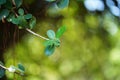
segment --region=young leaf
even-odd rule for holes
[[[68,6],[69,4],[69,0],[59,0],[59,3],[58,1],[57,5],[59,8],[64,8]]]
[[[32,29],[36,24],[36,18],[34,17],[32,17],[29,23],[30,29]]]
[[[14,0],[15,4],[15,5],[18,9],[22,4],[22,0]]]
[[[0,11],[0,20],[2,20],[2,18],[6,18],[9,14],[9,10],[8,9],[4,9]]]
[[[25,16],[19,16],[18,15],[17,20],[19,20],[18,26],[22,26],[20,27],[24,28],[28,27],[28,23],[24,17]]]
[[[18,25],[19,24],[19,20],[17,18],[13,17],[9,20],[12,22],[12,23]]]
[[[62,27],[60,27],[56,33],[56,38],[60,38],[66,30],[66,27],[64,26]]]
[[[6,3],[6,0],[0,0],[0,6],[5,3]]]
[[[18,12],[20,15],[24,15],[24,11],[21,7],[18,11]]]
[[[55,37],[55,32],[53,30],[49,30],[47,31],[47,35],[50,39],[54,39]]]
[[[52,46],[50,45],[46,47],[45,50],[45,54],[48,56],[52,55],[55,50],[55,46],[53,44]]]
[[[7,22],[12,22],[14,24],[18,25],[19,24],[19,20],[16,18],[15,17],[13,14],[10,14],[7,19],[9,21]]]
[[[53,45],[54,41],[52,40],[48,40],[46,41],[45,41],[44,45],[46,46]]]
[[[61,46],[60,45],[60,40],[59,39],[55,39],[54,41],[54,45],[57,47]]]
[[[0,78],[2,78],[5,74],[5,70],[4,69],[0,67]],[[0,65],[4,65],[3,64],[0,60]]]
[[[23,17],[25,17],[25,19],[29,19],[32,18],[32,14],[27,14]]]
[[[22,64],[18,64],[18,68],[23,71],[25,71],[25,69],[23,65]]]

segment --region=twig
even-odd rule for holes
[[[9,71],[9,72],[17,74],[23,76],[24,74],[19,73],[21,72],[14,71],[14,72],[10,70],[8,70],[10,69],[0,64],[0,67],[4,69],[5,70]]]
[[[32,34],[43,39],[48,40],[49,40],[49,39],[38,34],[34,32],[27,28],[26,29],[27,31]]]
[[[7,70],[9,69],[4,66],[0,64],[0,67],[6,70]]]
[[[16,5],[14,0],[12,0],[13,5]]]

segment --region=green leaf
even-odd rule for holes
[[[12,7],[12,1],[11,0],[7,0],[5,4],[2,6],[5,6],[5,8],[10,9],[12,9],[13,5]]]
[[[61,46],[60,45],[60,40],[59,39],[55,39],[54,41],[54,45],[57,47]]]
[[[9,14],[9,10],[8,9],[4,9],[0,11],[0,20],[2,20],[2,18],[6,18]]]
[[[52,40],[49,40],[45,41],[44,45],[47,46],[55,44],[54,43],[54,41]]]
[[[8,18],[7,16],[7,21],[10,22],[12,22],[12,19],[16,17],[15,16],[12,12],[11,14],[9,14]]]
[[[46,47],[45,49],[45,53],[48,57],[49,56],[53,54],[55,50],[55,46],[54,45],[50,45]]]
[[[7,3],[6,2],[6,0],[0,0],[0,5]]]
[[[19,63],[18,66],[19,69],[23,71],[25,71],[25,69],[23,65]]]
[[[12,23],[17,25],[20,26],[19,29],[28,27],[28,23],[26,19],[25,20],[24,16],[18,16],[16,19],[15,16],[11,14],[11,16],[10,16],[6,19],[10,22],[12,22]]]
[[[14,24],[18,25],[19,24],[19,20],[16,18],[12,18],[11,22]]]
[[[24,28],[28,27],[28,23],[24,17],[25,16],[18,16],[17,19],[19,21],[18,26],[22,26],[20,27]]]
[[[46,46],[50,46],[54,45],[55,47],[59,47],[60,45],[60,40],[56,38],[53,40],[49,40],[45,41],[44,45]]]
[[[20,15],[24,15],[24,11],[21,7],[18,11],[18,12]]]
[[[5,74],[5,70],[2,68],[0,68],[0,78],[2,78]]]
[[[29,23],[30,29],[32,29],[36,24],[36,18],[34,17],[32,17]]]
[[[5,70],[2,68],[0,68],[0,78],[2,78],[5,74]]]
[[[28,14],[24,16],[26,18],[24,19],[28,19],[32,18],[32,14]]]
[[[69,0],[59,0],[59,3],[58,1],[57,5],[59,8],[64,8],[68,6],[69,4]]]
[[[19,8],[22,4],[22,0],[14,0],[16,7]]]
[[[66,30],[66,27],[64,26],[62,27],[60,27],[56,33],[56,38],[60,38]]]
[[[2,78],[5,74],[5,70],[4,69],[0,67],[0,78]],[[3,64],[0,60],[0,65],[4,65]]]
[[[47,31],[47,35],[50,39],[54,39],[55,37],[55,32],[53,30],[49,30]]]

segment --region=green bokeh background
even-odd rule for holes
[[[120,24],[120,20],[116,17],[111,14],[107,9],[103,12],[98,13],[96,12],[90,13],[92,12],[87,11],[84,6],[82,1],[78,2],[77,0],[70,0],[70,2],[69,7],[63,9],[58,12],[50,13],[49,8],[47,9],[44,15],[46,16],[41,18],[37,17],[37,24],[33,31],[46,37],[47,37],[46,34],[47,30],[52,29],[55,31],[61,26],[65,25],[67,30],[61,38],[61,46],[55,50],[54,54],[50,56],[46,56],[44,53],[44,40],[41,39],[29,33],[25,34],[20,40],[21,41],[14,46],[15,47],[11,46],[5,53],[6,53],[4,57],[5,57],[6,66],[10,66],[12,64],[22,63],[25,67],[26,71],[26,75],[24,77],[15,76],[16,80],[20,80],[23,78],[23,80],[120,80],[120,28],[119,30]],[[6,72],[8,79],[9,80],[13,80],[14,75],[8,72]]]

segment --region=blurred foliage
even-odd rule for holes
[[[21,63],[25,66],[26,70],[26,76],[22,77],[26,80],[120,80],[120,69],[119,71],[120,65],[120,28],[119,30],[120,24],[120,20],[116,17],[111,14],[107,9],[103,12],[90,12],[86,10],[84,6],[82,1],[77,2],[77,0],[70,0],[70,2],[69,7],[59,11],[59,13],[51,16],[48,12],[49,8],[47,9],[44,17],[40,17],[40,18],[34,30],[35,31],[40,34],[47,37],[46,32],[49,29],[57,30],[59,26],[64,25],[68,26],[65,28],[67,29],[65,33],[62,37],[61,40],[61,44],[62,46],[55,50],[55,53],[51,56],[47,56],[43,54],[44,52],[44,47],[43,45],[44,41],[30,34],[29,33],[25,35],[15,47],[11,47],[6,51],[5,58],[6,66],[8,66],[11,64]],[[6,73],[9,80],[12,80],[13,76],[12,74]],[[22,78],[16,76],[17,80],[21,79]]]

